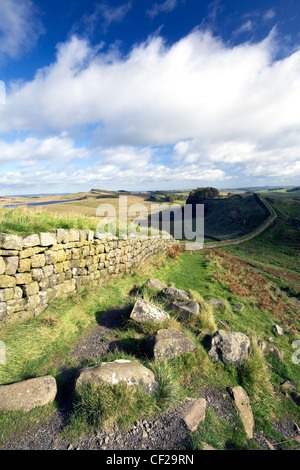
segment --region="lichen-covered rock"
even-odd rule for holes
[[[27,412],[38,406],[43,406],[54,400],[57,392],[56,380],[51,376],[44,376],[9,385],[0,385],[0,410],[13,411],[25,411]]]
[[[21,237],[14,235],[10,234],[0,233],[0,248],[2,248],[6,250],[21,250],[23,246],[23,240]]]
[[[239,365],[240,364],[249,357],[250,353],[251,345],[249,338],[245,334],[238,332],[234,332],[228,333],[223,330],[218,330],[213,336],[211,340],[211,348],[209,352],[209,357],[215,361],[219,360],[227,364]]]
[[[19,263],[19,257],[15,256],[11,257],[6,257],[5,260],[6,267],[5,270],[5,274],[10,275],[14,275],[17,271]]]
[[[6,265],[3,258],[1,256],[0,258],[0,275],[3,274],[4,274],[6,266]]]
[[[174,287],[168,287],[162,291],[162,294],[166,297],[170,299],[177,300],[185,301],[189,301],[189,295],[186,291],[178,289]]]
[[[240,386],[235,386],[237,387],[230,388],[229,391],[234,401],[238,411],[240,417],[245,429],[247,435],[249,439],[253,439],[254,424],[254,420],[252,411],[249,398],[245,390]]]
[[[170,303],[169,307],[179,318],[184,319],[188,319],[195,316],[199,315],[200,310],[199,305],[198,303],[194,301],[190,302],[178,302],[174,301]]]
[[[168,287],[162,282],[158,279],[155,279],[151,278],[147,280],[145,284],[146,286],[151,288],[153,289],[160,290],[160,291]]]
[[[93,384],[101,384],[105,383],[110,385],[114,385],[121,383],[130,386],[140,386],[148,393],[153,393],[157,390],[158,384],[152,371],[151,371],[138,362],[137,361],[123,360],[115,360],[117,361],[104,363],[88,368],[82,369],[76,383],[76,388],[82,386],[92,383]]]
[[[177,330],[173,328],[166,328],[158,331],[153,335],[149,338],[146,344],[146,348],[148,355],[156,360],[169,360],[179,355],[184,354],[188,352],[193,352],[196,350],[196,346],[192,340],[182,333]]]
[[[135,303],[134,307],[129,317],[137,322],[144,323],[150,322],[157,323],[165,321],[171,317],[164,311],[152,304],[140,298],[138,298]]]
[[[40,244],[43,248],[44,247],[55,245],[57,244],[57,240],[54,234],[48,233],[41,233],[39,234]]]
[[[34,235],[30,235],[23,237],[23,246],[26,248],[34,247],[39,245],[40,243],[40,238],[38,234],[32,234]]]
[[[11,288],[16,286],[16,278],[13,276],[4,275],[0,275],[0,288]]]

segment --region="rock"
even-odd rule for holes
[[[200,315],[199,314],[200,308],[198,303],[194,301],[190,302],[178,302],[174,301],[167,307],[169,308],[177,314],[179,318],[184,319],[188,319],[194,316]]]
[[[51,376],[44,376],[9,385],[0,385],[0,410],[11,411],[25,411],[27,412],[38,406],[43,406],[54,400],[57,392],[56,380]]]
[[[280,352],[276,346],[272,345],[270,346],[269,347],[269,351],[273,356],[277,357],[280,362],[282,363],[284,358],[284,352],[282,351]]]
[[[276,334],[277,333],[279,335],[284,335],[285,333],[285,331],[279,326],[275,324],[273,327],[273,328]]]
[[[183,421],[191,432],[196,431],[200,423],[201,422],[205,421],[206,404],[206,400],[203,398],[199,398],[197,399],[189,399],[188,404],[182,416]]]
[[[285,382],[281,384],[281,389],[285,391],[296,391],[296,387],[291,381],[287,380]]]
[[[182,333],[177,330],[173,328],[166,328],[158,331],[153,335],[149,338],[146,344],[146,350],[151,358],[153,358],[156,360],[169,360],[177,356],[188,352],[192,352],[196,350],[196,346],[192,340]]]
[[[140,298],[138,298],[135,303],[134,307],[130,315],[130,318],[136,321],[141,323],[150,322],[157,323],[165,321],[170,319],[170,316],[164,311],[152,304]]]
[[[121,359],[113,362],[102,363],[93,367],[82,369],[76,383],[76,388],[90,383],[97,384],[101,384],[105,383],[109,385],[115,385],[119,383],[125,384],[128,386],[134,386],[139,385],[148,393],[152,393],[156,391],[158,384],[152,371],[151,371],[136,361],[125,360]]]
[[[157,279],[153,279],[151,277],[150,280],[149,278],[145,284],[146,286],[160,291],[168,287],[164,284],[164,283]]]
[[[205,442],[203,442],[201,443],[202,447],[202,450],[205,451],[214,451],[218,450],[214,448]]]
[[[6,263],[5,263],[3,258],[1,256],[0,259],[0,275],[3,274],[4,274],[6,267]]]
[[[219,308],[223,305],[224,301],[220,299],[220,300],[215,299],[211,299],[207,301],[207,305],[208,304],[214,307]]]
[[[39,235],[40,241],[40,245],[44,247],[45,246],[57,245],[57,240],[55,235],[50,233],[40,233]]]
[[[300,436],[296,436],[292,438],[293,441],[299,444],[300,444]]]
[[[211,359],[216,361],[219,360],[227,364],[239,365],[246,359],[249,357],[251,344],[249,338],[245,334],[238,332],[234,332],[228,333],[223,330],[218,330],[213,336],[211,340],[211,348],[209,352],[209,356]]]
[[[238,311],[236,312],[243,311],[244,307],[243,305],[240,305],[236,307],[231,310],[236,311]]]
[[[296,404],[298,406],[300,406],[300,394],[297,392],[293,392],[292,391],[291,396],[293,400]]]
[[[229,391],[234,401],[238,411],[240,417],[243,424],[245,428],[246,433],[249,439],[253,439],[254,424],[254,420],[252,411],[249,398],[245,390],[239,386],[235,386],[237,387],[230,388]]]
[[[185,301],[189,301],[189,295],[186,291],[178,289],[174,287],[168,287],[162,291],[162,294],[166,297],[171,299]]]
[[[23,246],[23,240],[21,237],[14,235],[2,233],[0,233],[0,248],[2,248],[8,250],[21,250]]]
[[[0,288],[14,288],[16,285],[16,278],[12,276],[4,275],[0,275]]]
[[[24,237],[23,240],[23,245],[25,248],[29,248],[37,246],[40,244],[40,239],[39,235],[35,234],[31,235],[29,235]]]

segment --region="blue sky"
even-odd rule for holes
[[[300,165],[300,8],[299,0],[215,0],[118,0],[112,1],[0,0],[0,79],[5,83],[6,97],[0,84],[0,195],[86,191],[92,188],[141,190],[160,189],[187,189],[205,185],[221,188],[267,185],[299,185]]]

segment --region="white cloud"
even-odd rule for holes
[[[152,8],[147,10],[147,13],[152,19],[160,13],[168,13],[174,10],[177,6],[179,2],[178,0],[166,0],[162,3],[156,3],[151,7]]]
[[[92,125],[97,128],[93,141],[94,148],[86,151],[88,155],[101,161],[101,170],[109,168],[107,179],[118,181],[120,170],[128,181],[160,180],[162,173],[165,179],[176,178],[180,181],[197,180],[201,171],[206,179],[223,181],[235,164],[246,174],[276,175],[283,158],[287,174],[292,174],[300,154],[300,49],[274,63],[273,52],[277,46],[275,32],[259,43],[246,43],[232,47],[205,31],[196,30],[170,47],[166,46],[161,37],[152,37],[147,42],[134,46],[129,55],[123,58],[112,52],[105,54],[92,48],[87,41],[73,37],[69,42],[59,45],[56,62],[39,71],[31,82],[13,85],[7,97],[7,105],[0,108],[0,132],[18,130],[38,133],[50,129],[53,134],[67,129],[74,136],[78,127]],[[151,147],[160,145],[174,146],[170,166],[154,164],[155,153]],[[97,172],[94,167],[92,171],[84,170],[83,178],[93,178]],[[78,150],[74,146],[72,159],[78,158]]]
[[[252,31],[254,27],[254,24],[252,20],[248,20],[240,26],[234,33],[234,34],[238,35],[243,33]]]
[[[272,9],[269,10],[264,14],[263,19],[266,21],[273,19],[276,15],[275,11]]]
[[[84,22],[89,32],[90,33],[94,31],[100,20],[103,25],[104,30],[106,33],[110,25],[114,22],[121,22],[125,17],[132,7],[132,2],[130,1],[118,7],[113,7],[106,3],[101,3],[97,5],[94,11],[91,15],[84,17]]]
[[[43,30],[40,20],[36,14],[36,10],[31,0],[1,0],[0,11],[0,58],[7,56],[13,58],[17,58],[25,51],[31,48],[36,42]]]

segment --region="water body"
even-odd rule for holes
[[[68,200],[50,201],[42,202],[26,203],[14,204],[1,206],[1,207],[8,208],[26,207],[39,206],[54,204],[65,203],[70,202],[74,202],[83,200],[85,198],[78,198],[80,199]]]

